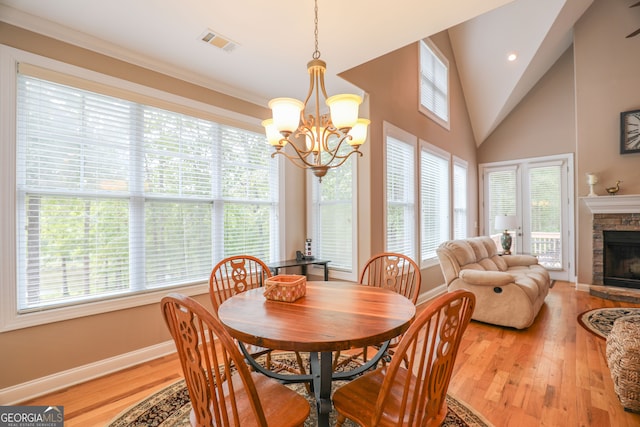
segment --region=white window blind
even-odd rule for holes
[[[421,260],[425,261],[436,257],[436,249],[443,242],[449,239],[450,232],[449,212],[450,208],[449,197],[450,180],[449,175],[449,158],[448,154],[437,152],[427,147],[423,147],[421,151],[420,188],[422,213],[421,218]]]
[[[214,262],[227,255],[247,252],[269,262],[277,251],[278,197],[277,162],[272,161],[263,135],[238,128],[20,73],[17,77],[17,217],[18,311],[23,312],[142,292],[153,289],[206,281]]]
[[[487,199],[489,202],[489,222],[490,234],[493,236],[501,234],[505,231],[495,229],[495,217],[498,215],[517,215],[516,204],[516,169],[506,169],[488,172],[486,176],[488,192]]]
[[[420,105],[437,117],[448,129],[449,115],[448,72],[448,62],[432,43],[427,44],[423,39],[420,43]]]
[[[354,184],[354,174],[355,162],[351,157],[346,163],[339,167],[331,170],[323,177],[321,183],[316,177],[312,177],[312,220],[314,256],[321,259],[327,259],[331,261],[330,266],[333,269],[349,272],[353,271],[354,265],[353,253],[354,245],[353,239],[355,223],[354,210],[355,199]]]
[[[564,165],[561,163],[547,166],[533,166],[528,169],[530,193],[529,197],[530,221],[529,227],[531,235],[529,248],[524,249],[530,253],[537,254],[541,264],[548,268],[561,268],[563,264],[563,255],[562,234],[562,172]]]
[[[467,225],[468,218],[467,205],[467,163],[459,159],[454,159],[453,170],[453,239],[463,239],[468,236]]]
[[[402,141],[391,136],[386,136],[386,239],[387,251],[400,253],[415,258],[416,225],[415,220],[416,210],[415,197],[415,147],[411,144]]]

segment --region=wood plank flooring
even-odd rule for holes
[[[556,282],[533,326],[523,331],[472,322],[467,331],[458,356],[449,392],[472,406],[497,427],[562,426],[627,427],[640,426],[640,415],[624,412],[615,393],[605,355],[606,342],[580,327],[576,321],[577,315],[592,308],[609,307],[640,307],[640,305],[602,299],[574,289],[574,283]],[[65,426],[93,426],[106,425],[114,417],[127,408],[157,390],[181,378],[182,374],[176,355],[163,358],[29,401],[23,404],[38,405],[65,405]]]

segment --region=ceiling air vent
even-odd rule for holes
[[[200,37],[201,40],[206,43],[214,46],[228,53],[234,50],[237,46],[237,44],[226,37],[209,29],[208,29],[202,33]]]

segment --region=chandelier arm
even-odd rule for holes
[[[272,153],[272,159],[277,154],[283,155],[294,163],[299,167],[303,168],[306,167],[298,164],[299,162],[308,167],[319,166],[315,163],[312,163],[307,160],[310,154],[314,154],[312,150],[305,150],[299,149],[295,143],[290,141],[289,144],[292,147],[296,153],[297,157],[289,154],[282,150],[278,150]]]
[[[363,153],[359,151],[354,149],[347,154],[343,156],[334,156],[331,160],[338,159],[342,159],[336,164],[334,164],[330,166],[327,167],[331,168],[335,168],[339,167],[345,163],[352,155],[357,153],[360,157],[364,154]]]
[[[276,151],[271,154],[272,159],[277,155],[283,155],[288,159],[297,167],[303,169],[307,169],[318,166],[314,164],[307,161],[302,157],[296,157],[282,151]]]
[[[282,155],[291,161],[292,164],[299,168],[303,169],[307,169],[319,165],[312,164],[306,161],[301,157],[297,157],[290,155],[283,151],[276,151],[271,154],[272,159],[277,155]],[[332,168],[336,168],[344,164],[349,157],[354,154],[363,155],[363,153],[358,150],[354,149],[344,156],[336,156],[332,157],[332,160],[336,158],[341,159],[337,164],[331,165],[326,164],[320,166],[325,166],[330,169]]]
[[[309,89],[306,97],[303,102],[304,106],[306,107],[306,106],[312,95],[314,91],[315,87],[315,70],[311,71],[310,69],[309,74]],[[301,112],[301,114],[304,118],[305,111],[304,107]]]
[[[356,152],[360,153],[362,155],[359,151],[357,147],[354,146],[352,150],[348,153],[344,155],[340,155],[339,151],[341,147],[350,137],[349,135],[344,135],[337,144],[337,146],[330,150],[323,150],[331,156],[329,160],[323,162],[324,165],[328,165],[336,159],[343,159],[337,166],[343,164],[346,159],[352,154]],[[323,140],[323,144],[327,143]],[[335,134],[337,132],[331,132]],[[329,167],[334,167],[333,165]]]

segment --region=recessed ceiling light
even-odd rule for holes
[[[518,54],[511,52],[513,53],[507,54],[509,55],[507,57],[508,61],[512,62],[516,60],[518,56],[516,55]]]

